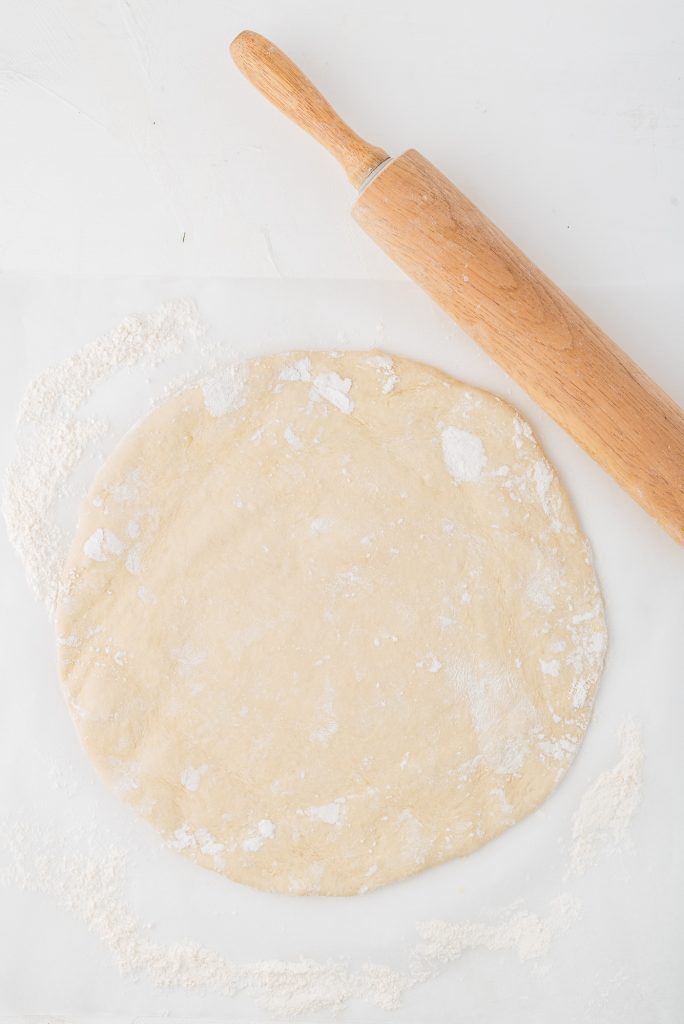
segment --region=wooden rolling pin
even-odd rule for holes
[[[237,67],[268,99],[332,153],[359,192],[352,215],[373,240],[471,336],[679,543],[684,545],[684,413],[639,367],[434,166],[413,149],[392,160],[383,150],[366,143],[345,124],[300,70],[272,42],[249,30],[240,34],[229,47]]]

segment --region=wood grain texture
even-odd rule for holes
[[[516,380],[620,485],[680,543],[684,544],[684,412],[476,207],[449,180],[416,151],[412,149],[385,167],[359,196],[352,215],[381,248]]]
[[[349,128],[299,68],[279,49],[267,39],[255,32],[244,31],[234,39],[230,47],[231,56],[239,69],[256,88],[282,112],[324,146],[343,167],[351,183],[358,189],[372,171],[389,156],[385,151],[369,144]]]

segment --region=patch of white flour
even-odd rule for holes
[[[367,358],[366,363],[379,371],[384,377],[381,389],[383,394],[390,394],[400,381],[399,377],[394,371],[394,364],[392,358],[386,355],[373,355]]]
[[[283,368],[279,375],[280,382],[303,382],[311,384],[310,395],[311,401],[325,400],[347,415],[353,411],[354,403],[349,394],[353,381],[349,378],[343,378],[333,370],[321,373],[312,378],[311,369],[311,363],[309,357],[304,357]],[[277,390],[283,386],[279,384]]]
[[[321,398],[326,400],[342,412],[347,414],[354,410],[354,401],[348,396],[352,386],[351,378],[343,378],[334,371],[320,373],[314,378],[311,393],[313,399]]]
[[[105,528],[99,528],[88,537],[83,546],[84,553],[88,558],[98,561],[106,561],[111,557],[115,557],[121,554],[124,550],[124,546],[120,539],[111,531]]]
[[[267,840],[273,838],[275,834],[275,827],[272,821],[268,819],[263,819],[258,822],[257,826],[253,831],[250,836],[243,841],[242,848],[248,852],[258,852]]]
[[[29,385],[21,404],[18,417],[17,452],[7,470],[3,498],[3,511],[10,539],[23,562],[30,587],[52,615],[56,602],[69,536],[58,523],[57,515],[60,504],[69,493],[69,481],[81,460],[107,432],[108,424],[84,415],[83,408],[97,387],[125,368],[157,366],[203,336],[204,328],[192,301],[180,300],[162,306],[153,313],[128,318],[112,331],[68,358],[60,365],[48,369]]]
[[[303,449],[304,445],[300,437],[289,427],[287,427],[284,432],[284,437],[288,445],[295,450],[300,451]]]
[[[66,489],[72,473],[82,458],[106,432],[107,424],[92,419],[76,420],[48,411],[40,425],[19,420],[21,434],[17,455],[6,471],[3,499],[3,511],[9,537],[23,563],[29,586],[36,597],[44,602],[50,613],[54,610],[69,537],[56,521],[56,508]]]
[[[338,825],[344,813],[344,797],[328,804],[307,808],[305,812],[308,817],[318,819],[323,822],[330,825]]]
[[[80,409],[98,385],[124,368],[136,366],[154,367],[180,351],[185,343],[199,338],[204,331],[195,306],[190,300],[177,300],[163,305],[153,313],[128,317],[110,333],[96,340],[68,358],[60,365],[48,369],[33,381],[26,390],[19,412],[19,425],[28,423],[43,424],[46,414],[54,414],[58,411],[73,413]]]
[[[202,778],[208,772],[208,765],[203,765],[198,767],[189,766],[181,772],[180,779],[181,783],[188,792],[196,793],[199,788]]]
[[[642,786],[643,751],[639,729],[633,721],[625,722],[620,731],[620,758],[616,765],[601,774],[585,793],[573,818],[571,861],[569,876],[582,875],[597,860],[600,853],[616,849],[625,839],[628,826],[641,800]]]
[[[523,910],[495,923],[470,922],[454,924],[442,921],[433,921],[422,924],[418,929],[423,941],[417,948],[416,955],[418,959],[446,964],[459,958],[465,951],[480,948],[491,950],[513,950],[522,962],[547,955],[555,935],[567,930],[579,915],[582,901],[566,892],[552,899],[545,916]]]
[[[207,379],[202,382],[202,389],[206,410],[213,416],[221,416],[243,405],[245,400],[244,394],[246,379],[246,369],[242,363],[231,363],[217,370]]]
[[[474,482],[480,478],[487,461],[483,444],[479,437],[469,432],[452,427],[447,427],[442,431],[441,442],[444,461],[449,472],[455,483]]]
[[[285,381],[294,381],[311,382],[311,365],[309,357],[305,357],[298,360],[290,366],[283,369],[280,374],[280,380]]]

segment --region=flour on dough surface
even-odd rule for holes
[[[124,439],[98,475],[84,506],[69,561],[57,618],[63,683],[83,743],[103,776],[183,854],[240,882],[282,892],[337,894],[362,892],[479,847],[542,803],[568,768],[587,725],[607,642],[602,603],[588,548],[565,494],[527,425],[508,404],[417,363],[379,353],[292,353],[250,361],[213,384],[207,381],[164,402]]]

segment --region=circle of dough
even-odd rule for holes
[[[293,353],[254,360],[167,400],[127,435],[102,468],[83,507],[58,610],[61,673],[69,705],[85,747],[102,775],[181,853],[242,883],[286,893],[350,894],[362,892],[476,849],[538,807],[566,772],[586,728],[607,642],[602,603],[588,548],[563,489],[527,425],[510,405],[425,365],[379,353]]]

